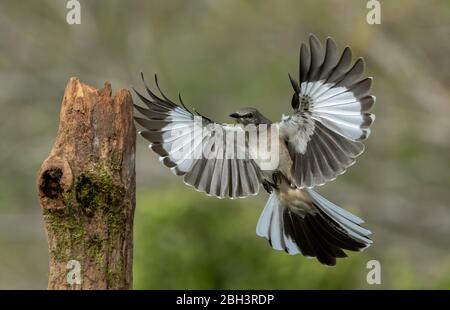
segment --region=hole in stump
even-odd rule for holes
[[[57,198],[63,191],[63,190],[60,183],[63,172],[60,168],[52,168],[50,169],[45,171],[42,176],[42,180],[40,186],[40,191],[47,197],[53,199]]]

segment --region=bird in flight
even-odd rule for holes
[[[371,245],[370,231],[362,227],[363,220],[322,197],[313,188],[333,180],[347,170],[364,150],[363,140],[367,139],[375,116],[370,113],[376,98],[369,94],[372,82],[372,77],[362,78],[365,65],[363,58],[358,58],[353,64],[351,48],[347,47],[339,54],[335,41],[328,36],[324,46],[312,33],[309,37],[309,44],[301,43],[298,76],[298,81],[289,74],[289,78],[293,89],[291,104],[293,111],[290,115],[283,115],[280,122],[272,122],[254,107],[243,108],[230,114],[236,124],[219,124],[195,111],[191,112],[184,104],[180,96],[178,105],[162,92],[155,74],[155,83],[161,95],[155,94],[144,82],[148,98],[135,91],[146,107],[134,106],[144,117],[135,117],[136,122],[146,129],[139,134],[151,143],[149,147],[160,156],[160,161],[176,175],[182,177],[185,183],[208,195],[223,198],[241,198],[257,194],[262,186],[270,195],[256,227],[257,235],[266,238],[273,249],[316,258],[320,263],[331,266],[336,265],[336,258],[348,257],[343,250],[360,251]],[[261,155],[260,148],[273,152],[269,161]],[[251,137],[256,137],[257,143],[252,143]]]

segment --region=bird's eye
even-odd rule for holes
[[[248,118],[253,118],[253,114],[251,113],[249,113],[245,116]]]

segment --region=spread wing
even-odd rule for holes
[[[227,136],[234,135],[244,130],[238,126],[214,123],[209,118],[191,113],[184,105],[180,97],[181,107],[168,99],[160,89],[155,75],[155,82],[161,94],[162,98],[156,95],[145,85],[147,91],[150,98],[145,97],[135,90],[140,99],[145,103],[146,108],[136,105],[134,106],[145,118],[135,117],[136,121],[146,129],[139,134],[150,142],[149,147],[160,156],[160,161],[175,174],[183,177],[185,183],[206,194],[221,198],[226,197],[235,198],[258,194],[261,177],[261,172],[255,162],[246,155],[242,156],[242,149],[238,143],[238,138],[225,140]]]
[[[362,78],[364,67],[364,61],[360,57],[352,66],[352,54],[350,48],[346,47],[339,58],[334,39],[328,38],[324,50],[315,35],[310,35],[309,46],[302,44],[300,50],[299,78],[300,84],[290,76],[291,82],[295,92],[292,101],[292,106],[296,112],[290,116],[283,116],[280,126],[280,135],[287,143],[293,162],[291,171],[296,185],[300,187],[311,187],[323,184],[334,179],[354,163],[356,158],[363,152],[364,146],[361,141],[365,140],[370,134],[370,127],[374,120],[374,115],[369,113],[375,102],[375,97],[369,95],[372,82],[372,78]]]

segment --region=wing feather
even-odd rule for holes
[[[160,161],[175,174],[183,177],[185,183],[206,194],[221,198],[226,197],[233,198],[244,197],[257,194],[262,177],[261,172],[255,162],[251,159],[239,159],[236,154],[231,158],[225,158],[226,151],[221,142],[219,134],[226,136],[226,132],[244,130],[232,125],[221,125],[213,123],[209,118],[201,116],[202,129],[207,125],[215,125],[215,130],[197,130],[194,115],[183,106],[179,106],[169,99],[161,90],[155,76],[155,81],[161,97],[152,92],[143,79],[145,88],[150,98],[145,97],[135,90],[137,95],[147,107],[135,106],[136,110],[141,113],[144,117],[135,117],[136,122],[146,129],[140,132],[141,136],[150,142],[150,148],[160,156]],[[233,150],[237,153],[237,146]]]
[[[320,42],[314,35],[310,35],[309,46],[301,43],[299,68],[300,92],[294,88],[294,92],[298,95],[298,105],[294,105],[295,113],[290,116],[283,116],[279,126],[280,130],[280,137],[286,141],[293,161],[291,172],[295,183],[299,187],[312,187],[323,184],[334,179],[354,163],[356,159],[364,150],[364,146],[361,142],[370,135],[370,128],[376,118],[370,112],[375,102],[375,97],[369,94],[372,84],[372,77],[362,78],[365,67],[364,58],[359,58],[352,64],[352,52],[349,46],[345,47],[339,58],[336,45],[332,38],[327,38],[325,48],[321,46]],[[297,85],[296,80],[291,77],[291,85]]]

